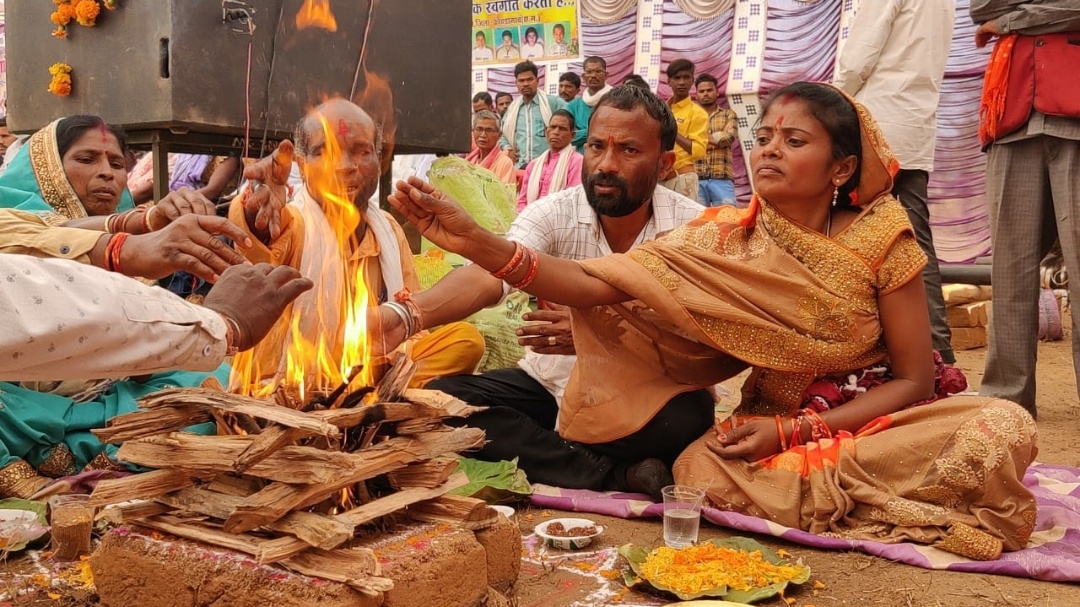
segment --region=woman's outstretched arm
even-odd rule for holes
[[[427,238],[441,248],[464,256],[489,272],[495,272],[505,267],[515,255],[517,245],[480,227],[462,207],[429,184],[413,176],[408,182],[398,182],[396,189],[389,197],[390,203]],[[578,308],[582,308],[619,303],[632,299],[629,295],[600,279],[587,274],[578,262],[537,253],[539,259],[533,281],[523,290],[543,300]],[[520,281],[529,272],[525,268],[509,277]]]

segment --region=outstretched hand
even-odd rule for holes
[[[241,351],[251,348],[265,336],[289,304],[301,294],[313,287],[312,280],[303,277],[296,269],[286,266],[274,266],[264,263],[253,265],[232,266],[221,274],[220,280],[205,297],[204,306],[234,320],[240,330],[236,346]]]
[[[295,150],[292,142],[284,139],[271,155],[263,158],[253,165],[244,169],[244,177],[251,182],[243,198],[246,219],[251,230],[264,242],[275,239],[280,235],[282,228],[282,212],[288,200],[287,184],[292,167]]]
[[[408,182],[399,181],[389,197],[389,203],[420,231],[422,235],[442,249],[468,257],[467,251],[481,229],[471,216],[456,202],[428,183],[415,177],[410,177]]]

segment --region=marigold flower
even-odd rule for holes
[[[72,80],[70,74],[72,70],[71,66],[63,62],[58,62],[49,67],[49,71],[52,76],[48,91],[55,95],[63,97],[70,95],[72,88]]]
[[[52,76],[56,76],[62,74],[69,74],[72,70],[71,66],[64,62],[57,62],[50,66],[49,71]]]
[[[117,0],[103,0],[103,4],[106,9],[112,11],[110,10],[115,10],[118,6]]]
[[[66,81],[53,81],[48,88],[49,92],[57,96],[64,97],[69,96],[72,90],[70,79]]]
[[[52,32],[52,36],[61,39],[67,39],[67,28],[63,26],[59,26]]]
[[[95,25],[96,19],[100,12],[101,8],[96,0],[79,0],[75,6],[75,16],[78,23],[83,26],[90,27]]]

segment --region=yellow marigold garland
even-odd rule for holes
[[[725,586],[734,590],[745,591],[795,579],[804,571],[801,567],[792,565],[775,565],[765,560],[759,550],[751,552],[718,546],[710,542],[703,543],[679,549],[660,547],[652,551],[640,568],[639,575],[650,582],[665,586],[682,595],[695,595],[704,591]]]
[[[62,62],[58,62],[49,67],[49,72],[53,76],[47,91],[53,94],[62,97],[70,96],[72,89],[72,82],[71,75],[72,69],[69,64]]]
[[[50,15],[50,20],[57,28],[51,32],[53,36],[62,39],[66,39],[68,35],[68,26],[72,20],[85,27],[92,27],[96,25],[96,20],[100,14],[102,7],[108,10],[115,10],[118,6],[118,0],[52,0],[57,8]]]

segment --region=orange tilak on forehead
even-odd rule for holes
[[[784,116],[780,116],[777,121],[776,124],[776,128],[778,129],[782,128],[785,118]]]
[[[99,125],[99,129],[101,133],[102,137],[102,143],[107,143],[108,133],[107,129],[104,123]]]
[[[338,134],[343,137],[348,134],[348,127],[344,119],[338,119]]]

